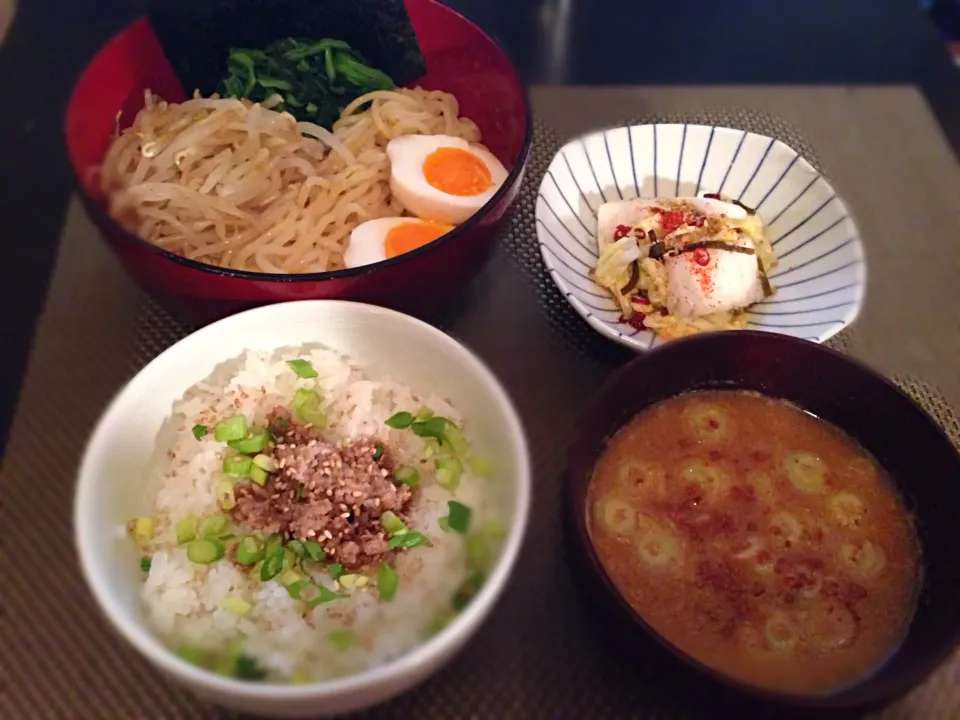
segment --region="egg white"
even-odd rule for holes
[[[388,233],[396,226],[420,222],[419,218],[407,217],[386,217],[367,221],[360,224],[352,231],[344,255],[344,264],[346,268],[353,268],[386,260],[385,241]]]
[[[395,198],[406,210],[419,218],[457,225],[461,223],[478,211],[490,200],[507,178],[508,173],[496,157],[481,145],[470,143],[463,139],[444,135],[408,135],[395,138],[388,143],[386,151],[391,164],[390,188]],[[482,161],[490,172],[492,186],[480,194],[469,196],[459,196],[446,193],[432,186],[424,175],[423,166],[429,154],[443,147],[458,148],[469,152]]]

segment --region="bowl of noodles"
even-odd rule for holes
[[[531,139],[531,123],[526,90],[503,50],[477,26],[436,0],[341,3],[314,9],[283,0],[289,8],[256,18],[257,3],[227,14],[243,0],[224,0],[193,9],[183,3],[172,17],[142,16],[115,34],[82,70],[68,105],[64,129],[66,148],[85,210],[134,281],[169,308],[192,321],[206,321],[244,308],[277,301],[320,298],[361,300],[419,314],[432,311],[481,269],[518,194]],[[203,28],[217,27],[224,37],[210,39]]]

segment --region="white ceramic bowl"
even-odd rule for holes
[[[496,602],[516,561],[527,521],[531,495],[531,476],[527,445],[521,423],[504,389],[486,367],[467,349],[439,330],[403,314],[369,305],[333,300],[316,300],[266,306],[224,319],[183,339],[148,364],[114,399],[101,418],[87,446],[79,471],[75,510],[76,541],[83,572],[97,602],[119,633],[158,669],[207,700],[250,713],[292,717],[325,717],[374,705],[413,687],[443,666],[477,630]],[[501,483],[498,498],[510,527],[496,563],[481,591],[455,620],[436,636],[394,661],[365,673],[315,684],[295,685],[244,682],[214,674],[179,659],[151,632],[142,615],[138,589],[142,581],[136,548],[119,531],[131,516],[151,513],[150,499],[136,481],[154,448],[156,434],[176,401],[190,387],[211,374],[216,365],[249,350],[270,350],[318,342],[349,355],[374,377],[388,373],[394,380],[450,398],[464,414],[472,439],[484,454],[496,462],[499,474],[489,482]]]
[[[756,209],[768,227],[780,264],[769,277],[777,290],[773,297],[750,308],[748,329],[780,333],[822,343],[854,321],[863,303],[866,280],[865,258],[858,230],[847,208],[827,180],[790,147],[776,139],[729,128],[681,124],[662,124],[620,127],[587,135],[567,143],[552,161],[540,186],[535,213],[541,256],[553,280],[575,310],[599,333],[634,350],[648,350],[663,342],[652,333],[619,322],[620,310],[611,297],[587,276],[597,260],[596,209],[602,202],[640,197],[689,197],[705,192],[718,192]]]

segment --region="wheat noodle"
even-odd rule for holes
[[[100,169],[101,186],[108,198],[110,214],[130,231],[167,250],[194,260],[234,269],[275,273],[306,273],[340,269],[350,233],[362,221],[404,214],[389,190],[390,165],[384,148],[391,138],[411,134],[447,134],[478,143],[481,133],[472,121],[460,117],[457,99],[448,93],[417,88],[373,92],[360,97],[347,106],[331,131],[260,105],[229,98],[197,97],[182,103],[166,103],[147,90],[144,105],[131,126],[115,138]]]

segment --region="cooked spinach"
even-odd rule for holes
[[[389,75],[373,67],[344,41],[328,38],[317,40],[287,37],[262,48],[233,48],[229,50],[227,64],[228,74],[224,77],[218,90],[220,94],[262,102],[276,94],[283,99],[274,109],[289,112],[299,120],[313,122],[328,128],[335,122],[343,108],[360,95],[373,91],[393,88],[396,84]]]

